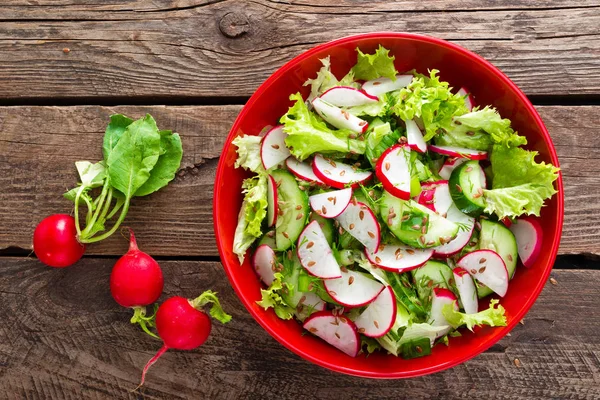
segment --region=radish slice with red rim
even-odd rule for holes
[[[473,277],[497,294],[502,297],[506,294],[508,288],[509,276],[505,263],[499,254],[490,250],[478,250],[467,254],[460,259],[456,265],[464,269]]]
[[[412,119],[405,121],[407,133],[407,138],[408,144],[411,149],[424,154],[427,150],[427,145],[425,141],[421,131],[417,125]]]
[[[366,336],[375,338],[383,336],[390,331],[396,319],[397,311],[396,299],[391,286],[386,286],[380,293],[354,321],[359,332]]]
[[[457,93],[458,94],[462,96],[466,96],[465,99],[465,104],[468,110],[472,111],[475,106],[474,98],[473,97],[468,91],[465,87],[461,87]]]
[[[312,208],[317,214],[325,218],[334,218],[340,215],[346,208],[350,202],[353,192],[351,188],[338,190],[316,194],[309,197],[309,201]]]
[[[324,286],[329,295],[337,302],[347,307],[358,307],[366,305],[373,301],[384,288],[384,285],[375,280],[368,277],[364,274],[347,269],[347,272],[341,271],[341,278],[335,279],[329,279],[324,281]]]
[[[272,284],[275,278],[274,275],[277,263],[276,254],[270,246],[264,244],[257,247],[252,259],[252,263],[255,270],[262,281],[268,286]]]
[[[267,204],[268,202],[267,211],[267,223],[268,227],[272,227],[276,224],[278,212],[278,203],[277,186],[274,178],[270,175],[268,175],[267,186]]]
[[[283,125],[281,125],[273,128],[265,134],[261,142],[261,159],[264,169],[268,170],[286,160],[290,156],[290,152],[285,143],[285,139],[287,135],[283,130]]]
[[[376,217],[372,210],[368,206],[363,203],[354,201],[349,204],[342,214],[336,218],[342,228],[364,245],[369,251],[374,251],[379,248],[380,240],[380,227]]]
[[[324,184],[324,182],[315,175],[312,167],[309,163],[305,162],[299,162],[296,158],[292,157],[288,157],[285,163],[289,170],[299,179],[309,182],[315,182],[319,184]]]
[[[378,96],[385,93],[397,90],[407,87],[411,83],[413,79],[413,75],[396,75],[396,79],[392,80],[386,77],[382,77],[372,80],[367,81],[362,85],[362,89],[367,93],[374,96]]]
[[[443,179],[448,180],[450,177],[453,170],[463,163],[468,161],[468,159],[459,157],[451,157],[446,159],[438,173]]]
[[[475,219],[463,213],[462,213],[453,203],[448,210],[446,215],[446,219],[459,225],[459,230],[457,236],[449,242],[433,248],[435,257],[449,257],[458,253],[469,243],[475,228]]]
[[[433,249],[416,249],[409,246],[398,244],[381,244],[376,252],[371,252],[365,249],[365,254],[371,263],[385,270],[400,273],[406,272],[419,267],[429,260],[433,254]]]
[[[312,103],[314,110],[326,121],[338,129],[348,129],[357,133],[365,133],[368,127],[368,122],[351,114],[347,111],[323,101],[321,98],[315,98]]]
[[[465,158],[473,160],[482,160],[487,159],[488,155],[487,152],[483,151],[465,148],[452,146],[439,146],[430,144],[428,148],[432,151],[436,153],[452,157],[458,157]]]
[[[444,316],[443,311],[444,306],[448,304],[453,304],[454,309],[458,311],[458,306],[456,297],[450,290],[443,288],[434,288],[432,296],[431,305],[430,318],[428,322],[433,326],[438,327],[446,326],[447,328],[435,334],[438,338],[447,334],[452,328]]]
[[[304,322],[303,327],[311,333],[350,356],[355,357],[359,351],[361,342],[355,324],[350,320],[343,316],[337,316],[329,311],[322,311],[313,314]]]
[[[399,198],[406,200],[410,200],[410,191],[411,175],[410,170],[411,166],[410,161],[410,148],[406,145],[400,144],[391,147],[385,151],[379,159],[375,167],[375,171],[377,176],[382,183],[385,189],[391,194]]]
[[[468,272],[461,268],[456,267],[453,271],[454,280],[459,293],[460,299],[464,310],[466,314],[473,314],[478,312],[478,297],[476,287],[473,279]]]
[[[529,268],[534,264],[541,251],[543,236],[543,231],[541,225],[536,219],[529,217],[524,217],[516,220],[511,224],[509,228],[514,235],[517,243],[518,254],[524,266]]]
[[[375,103],[380,100],[375,96],[370,95],[361,90],[352,87],[344,86],[336,86],[326,91],[319,97],[326,102],[338,107],[348,107],[359,106],[371,103]]]
[[[325,279],[341,278],[341,271],[339,265],[336,260],[324,234],[317,220],[308,224],[300,235],[298,241],[297,254],[301,264],[310,274]]]
[[[326,158],[318,153],[314,158],[313,163],[313,173],[326,184],[335,188],[342,189],[348,186],[355,188],[360,184],[368,180],[372,177],[372,172],[368,171],[359,171],[353,166],[340,162],[334,161]]]

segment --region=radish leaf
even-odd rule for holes
[[[108,160],[110,153],[117,143],[125,131],[125,130],[133,121],[133,120],[121,114],[115,114],[110,117],[110,122],[106,129],[103,142],[103,149],[104,159]]]
[[[135,196],[145,196],[158,190],[165,186],[174,179],[176,173],[180,166],[183,152],[181,140],[178,134],[170,131],[160,131],[160,155],[157,162],[150,172],[150,176],[146,182],[135,192]]]

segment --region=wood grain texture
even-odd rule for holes
[[[70,107],[0,107],[0,220],[0,250],[12,247],[29,249],[31,245],[31,234],[37,223],[46,216],[58,212],[70,213],[72,205],[60,195],[77,181],[74,160],[100,160],[102,137],[109,115],[119,112],[138,118],[146,113],[152,113],[161,128],[172,129],[181,134],[184,147],[182,168],[174,182],[165,189],[148,197],[135,199],[125,222],[138,232],[140,245],[153,255],[170,256],[217,256],[212,223],[212,190],[218,158],[226,136],[241,106],[145,107],[113,107],[79,106]],[[600,107],[543,107],[538,107],[556,146],[561,164],[565,186],[565,222],[560,254],[600,253],[600,178],[597,173],[600,169],[600,149],[595,144],[600,132]],[[88,248],[89,255],[123,255],[128,243],[118,235]]]
[[[470,399],[477,398],[514,399],[597,399],[600,395],[600,335],[598,329],[600,315],[597,311],[597,288],[600,283],[600,271],[554,271],[558,285],[548,284],[522,325],[518,325],[511,334],[482,355],[450,370],[430,376],[407,380],[379,381],[355,378],[333,373],[304,361],[277,343],[250,316],[236,297],[218,263],[174,261],[162,262],[166,285],[163,298],[173,295],[192,297],[209,288],[219,292],[224,307],[233,314],[233,321],[226,326],[215,324],[209,342],[192,352],[170,351],[151,368],[142,396],[129,393],[137,385],[143,365],[159,349],[159,343],[129,324],[130,311],[119,307],[110,297],[108,279],[114,259],[86,259],[66,270],[48,269],[34,260],[2,258],[0,262],[0,318],[3,322],[0,332],[0,391],[6,398],[51,399],[99,399],[122,398],[175,399],[378,399],[388,398],[411,399]],[[521,367],[514,366],[514,358],[520,359]]]
[[[82,1],[56,1],[44,7],[30,7],[29,2],[12,0],[0,13],[0,53],[0,97],[14,101],[56,98],[80,99],[153,99],[227,97],[243,98],[251,95],[260,83],[285,62],[316,44],[353,34],[377,31],[405,31],[430,35],[450,40],[478,53],[498,66],[529,95],[599,94],[600,90],[600,5],[596,2],[537,1],[501,2],[460,1],[456,6],[446,1],[437,1],[430,11],[428,2],[335,2],[223,1],[160,1],[156,2],[112,1],[92,4]],[[469,11],[474,4],[486,4],[477,11]]]

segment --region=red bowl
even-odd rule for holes
[[[519,266],[506,295],[501,301],[506,310],[508,325],[504,327],[476,329],[475,333],[466,332],[460,337],[450,338],[450,346],[437,345],[430,356],[409,360],[381,354],[351,358],[318,338],[304,334],[298,322],[280,320],[272,310],[265,311],[255,303],[260,297],[260,283],[247,259],[242,266],[232,251],[233,238],[242,197],[240,187],[246,173],[233,167],[237,155],[231,140],[242,134],[256,135],[267,125],[274,125],[292,104],[287,97],[300,90],[306,98],[309,88],[302,86],[306,79],[313,77],[321,66],[320,59],[330,55],[333,74],[341,78],[355,63],[357,46],[364,52],[372,52],[381,44],[395,54],[395,67],[401,72],[413,69],[423,73],[430,69],[439,69],[441,78],[456,88],[466,86],[473,94],[477,104],[495,106],[503,117],[511,119],[514,129],[528,138],[528,148],[539,151],[538,159],[558,165],[558,159],[551,139],[538,113],[519,88],[494,66],[479,56],[456,45],[439,39],[407,33],[372,33],[344,38],[320,45],[298,56],[279,69],[264,82],[249,100],[239,115],[229,134],[218,166],[214,190],[214,226],[221,259],[232,286],[242,302],[259,324],[284,346],[306,359],[319,365],[342,373],[373,378],[405,378],[429,374],[449,368],[470,359],[489,348],[507,334],[525,315],[537,298],[548,278],[557,254],[563,223],[563,189],[561,177],[556,184],[558,192],[543,208],[540,219],[544,232],[543,251],[532,268]]]

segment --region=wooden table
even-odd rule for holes
[[[600,2],[595,0],[433,1],[264,0],[244,1],[161,0],[49,1],[3,0],[0,15],[0,394],[11,399],[193,398],[198,399],[485,398],[522,399],[547,398],[600,399],[600,262],[600,142]],[[563,239],[552,279],[524,321],[509,336],[478,357],[455,368],[430,376],[409,380],[377,381],[340,375],[312,365],[282,347],[252,320],[233,292],[219,262],[212,229],[212,183],[224,138],[245,101],[262,81],[285,62],[318,43],[356,33],[388,30],[422,33],[447,39],[485,56],[516,82],[536,105],[557,147],[564,178],[566,203]],[[143,249],[159,259],[165,275],[164,298],[175,294],[191,297],[210,287],[218,291],[234,319],[227,327],[216,325],[207,344],[193,352],[168,352],[151,370],[142,394],[129,393],[137,385],[142,367],[160,345],[129,324],[130,313],[111,300],[107,281],[115,259],[125,251],[128,243],[118,235],[89,248],[86,257],[72,268],[57,270],[44,267],[30,255],[32,230],[45,215],[70,211],[71,205],[60,194],[77,180],[73,162],[81,159],[100,160],[102,134],[110,114],[117,112],[137,117],[150,112],[163,127],[181,132],[185,158],[176,179],[169,187],[150,197],[136,199],[127,219]]]

